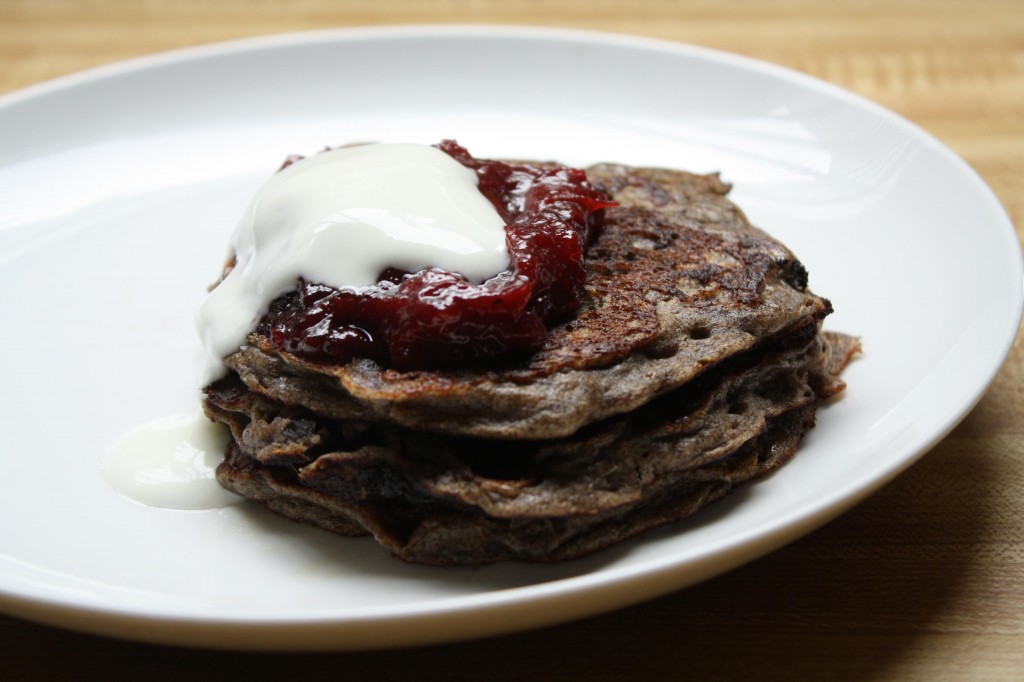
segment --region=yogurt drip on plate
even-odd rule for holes
[[[413,144],[373,144],[331,150],[300,160],[278,172],[260,189],[243,216],[232,240],[236,266],[208,296],[197,314],[197,325],[208,358],[204,384],[225,373],[220,359],[240,348],[274,299],[294,288],[299,278],[340,289],[360,290],[377,285],[379,275],[389,266],[412,273],[431,267],[459,273],[475,283],[483,282],[510,267],[503,220],[488,199],[479,191],[476,173],[433,146]]]
[[[220,508],[237,501],[240,497],[221,488],[215,478],[215,469],[222,459],[228,439],[227,430],[197,413],[190,415],[172,415],[156,419],[136,427],[119,439],[109,452],[105,470],[106,480],[117,492],[144,505],[173,510],[204,510]]]

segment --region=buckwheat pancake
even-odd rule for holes
[[[806,269],[787,248],[755,227],[727,197],[729,187],[716,175],[602,164],[587,169],[589,180],[619,205],[606,211],[604,227],[587,249],[584,302],[575,318],[553,328],[542,351],[501,365],[452,370],[397,371],[365,358],[337,364],[309,361],[272,348],[265,323],[249,336],[247,345],[225,359],[229,375],[207,387],[204,407],[209,417],[231,427],[232,441],[217,474],[221,484],[291,519],[312,523],[342,535],[371,535],[404,561],[441,565],[474,565],[506,560],[555,561],[581,556],[685,516],[788,461],[814,420],[817,406],[845,389],[838,375],[860,345],[853,337],[820,331],[832,304],[810,291]]]
[[[442,433],[501,439],[547,439],[568,436],[586,424],[631,410],[676,387],[681,386],[719,362],[776,335],[797,333],[817,323],[832,310],[829,302],[808,290],[806,270],[786,247],[749,224],[742,211],[726,198],[729,188],[718,176],[602,164],[587,169],[588,178],[620,205],[606,211],[605,226],[587,251],[584,302],[575,319],[552,329],[544,349],[514,365],[454,371],[394,371],[367,359],[336,365],[313,362],[272,349],[265,325],[249,337],[249,343],[224,361],[251,390],[334,419],[377,421]]]
[[[419,432],[377,423],[335,421],[255,394],[233,375],[207,389],[207,415],[230,426],[233,439],[217,477],[223,485],[293,520],[308,522],[342,535],[371,535],[405,561],[438,565],[475,565],[507,560],[546,562],[574,558],[607,547],[656,526],[684,518],[748,480],[780,466],[791,457],[804,433],[813,425],[816,404],[843,389],[837,375],[857,346],[854,338],[810,331],[775,341],[727,360],[714,370],[630,413],[586,427],[570,437],[548,441],[492,441]]]

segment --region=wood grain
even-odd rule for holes
[[[992,680],[1024,680],[1024,352],[1019,339],[1006,364],[974,411],[920,463],[845,516],[778,552],[714,580],[651,602],[576,623],[501,638],[405,651],[304,656],[248,655],[147,646],[76,634],[0,616],[0,673],[5,679],[122,679],[180,679],[220,670],[257,680],[288,675],[332,674],[359,679],[460,679],[521,680],[525,679]],[[919,124],[964,157],[990,185],[1018,227],[1024,224],[1024,5],[1020,0],[816,2],[812,0],[721,1],[510,0],[244,1],[0,0],[0,93],[82,69],[156,51],[253,35],[342,26],[409,23],[513,23],[604,30],[676,40],[740,53],[791,67],[860,93]]]

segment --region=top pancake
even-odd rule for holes
[[[250,389],[286,403],[297,404],[330,418],[389,422],[413,429],[466,436],[525,440],[557,438],[570,435],[586,424],[631,410],[688,381],[732,355],[754,347],[766,339],[804,331],[832,311],[828,301],[809,292],[804,268],[786,247],[749,224],[742,212],[726,198],[729,188],[718,176],[602,164],[587,169],[589,180],[620,205],[606,211],[605,227],[587,250],[584,303],[574,319],[552,329],[543,350],[513,365],[454,371],[397,371],[363,358],[339,365],[315,363],[272,349],[264,335],[252,333],[246,346],[224,359]]]

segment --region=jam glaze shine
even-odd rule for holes
[[[411,274],[391,267],[383,272],[376,288],[355,292],[302,281],[298,291],[276,300],[260,326],[274,347],[310,360],[341,363],[353,357],[368,357],[399,370],[451,368],[510,360],[541,349],[549,326],[571,317],[580,305],[585,275],[583,260],[586,246],[603,222],[603,209],[613,205],[605,195],[587,182],[584,170],[476,159],[454,141],[443,141],[438,147],[477,174],[479,189],[505,222],[506,244],[511,262],[510,268],[478,285],[459,274],[431,267]]]

